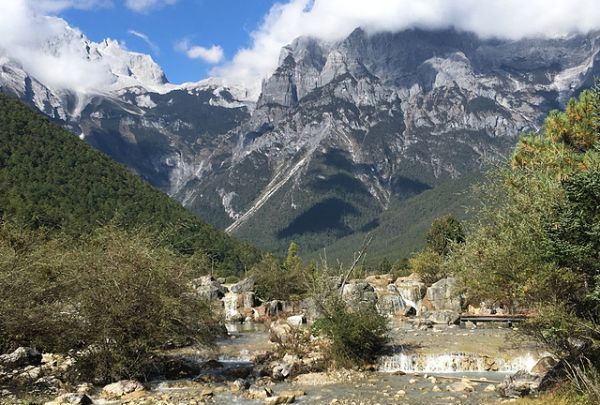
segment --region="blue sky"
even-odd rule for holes
[[[230,60],[240,48],[252,46],[250,33],[259,27],[275,0],[180,0],[175,4],[149,10],[142,13],[129,10],[122,2],[114,2],[112,6],[85,10],[69,9],[58,14],[71,24],[81,29],[84,34],[94,41],[100,41],[108,37],[125,42],[129,50],[150,54],[162,66],[171,82],[176,83],[199,80],[208,76],[212,65],[200,59],[190,59],[182,52],[175,49],[177,43],[184,39],[188,40],[189,44],[205,47],[222,46],[225,60]],[[145,34],[158,48],[154,49],[140,38],[130,34],[130,30]]]

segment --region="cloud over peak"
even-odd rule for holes
[[[281,48],[300,36],[310,36],[329,41],[341,40],[359,26],[371,33],[387,31],[394,32],[412,28],[434,29],[453,28],[462,31],[470,31],[484,38],[494,37],[513,40],[529,37],[554,37],[600,29],[600,1],[596,0],[378,0],[291,0],[286,3],[274,5],[258,29],[251,34],[253,45],[239,51],[229,63],[215,68],[212,73],[228,80],[256,87],[264,77],[268,76],[276,67]]]

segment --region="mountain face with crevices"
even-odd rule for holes
[[[479,38],[473,34],[449,30],[435,31],[411,30],[370,35],[359,28],[342,41],[328,42],[302,37],[282,49],[277,70],[264,81],[259,99],[251,102],[244,89],[231,89],[215,81],[175,86],[165,81],[151,84],[126,70],[111,69],[118,79],[107,90],[83,97],[74,93],[50,91],[32,77],[21,87],[6,84],[17,81],[13,62],[1,64],[0,88],[30,102],[96,146],[181,202],[184,206],[221,228],[260,247],[282,252],[293,239],[308,253],[325,248],[334,256],[347,254],[370,232],[375,238],[373,250],[380,256],[403,256],[420,246],[422,235],[433,217],[449,212],[464,216],[465,190],[491,162],[501,160],[513,146],[519,133],[538,130],[546,113],[563,105],[569,98],[590,85],[600,72],[600,32],[555,39],[527,39],[516,41]]]
[[[469,33],[413,30],[369,35],[359,28],[341,42],[329,43],[301,37],[282,50],[278,69],[263,83],[262,92],[251,117],[225,137],[221,148],[214,151],[203,172],[176,195],[192,210],[206,216],[219,226],[262,247],[275,248],[281,252],[292,239],[298,241],[310,252],[329,246],[332,251],[350,237],[356,248],[366,234],[371,231],[382,243],[393,237],[397,241],[380,255],[407,254],[419,241],[402,239],[402,235],[418,239],[414,226],[423,232],[433,216],[452,210],[459,214],[462,208],[435,194],[435,189],[450,182],[458,185],[451,192],[463,191],[469,182],[460,183],[460,179],[472,178],[490,163],[506,155],[520,133],[538,130],[547,111],[558,108],[577,92],[592,85],[594,76],[600,73],[600,37],[599,33],[560,39],[532,39],[516,41],[482,40]],[[401,211],[423,192],[444,203],[433,204],[424,212],[403,213],[414,216],[411,220],[397,218],[398,228],[390,224],[389,210]]]

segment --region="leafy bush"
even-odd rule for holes
[[[283,263],[272,255],[267,255],[257,264],[253,267],[249,273],[255,280],[257,296],[261,299],[266,301],[275,300],[283,300],[300,299],[307,293],[305,274],[310,269],[305,269],[298,255],[296,243],[292,243],[289,248],[288,255]]]
[[[439,280],[447,275],[446,269],[443,256],[432,250],[427,249],[413,255],[409,260],[409,267],[412,272],[418,274],[423,282],[427,284],[432,284]]]
[[[460,277],[472,302],[490,300],[503,303],[515,310],[526,310],[535,315],[525,329],[554,348],[559,355],[583,355],[596,359],[600,356],[600,134],[600,87],[593,90],[583,92],[577,100],[571,100],[564,112],[554,112],[549,115],[542,133],[523,137],[519,142],[512,157],[511,166],[500,170],[483,189],[484,197],[478,220],[463,245],[450,255],[450,266]],[[574,341],[587,342],[585,353],[580,353]]]
[[[367,364],[374,361],[381,352],[388,341],[387,335],[389,330],[386,318],[378,313],[374,305],[361,305],[349,308],[340,298],[332,297],[320,307],[322,315],[313,325],[313,333],[326,337],[331,340],[331,349],[329,353],[332,359],[338,366],[347,367]]]
[[[435,219],[432,223],[431,227],[426,236],[427,247],[434,252],[440,255],[445,256],[449,254],[452,244],[461,243],[465,242],[465,237],[464,230],[461,224],[457,219],[450,215],[446,215]]]
[[[77,349],[77,370],[83,377],[105,382],[125,377],[143,377],[149,372],[153,355],[168,344],[210,344],[220,329],[207,304],[192,293],[189,285],[193,272],[189,263],[166,248],[160,247],[143,231],[127,232],[111,227],[103,228],[82,241],[46,239],[43,234],[23,230],[2,224],[0,235],[0,306],[0,326],[4,349],[20,345],[33,346],[43,350],[65,353],[72,349]]]

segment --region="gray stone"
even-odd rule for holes
[[[101,396],[106,399],[117,399],[127,394],[138,391],[144,391],[145,387],[139,382],[134,380],[123,380],[107,385],[102,389]]]
[[[287,323],[294,327],[299,327],[303,324],[306,323],[306,318],[302,315],[293,315],[295,316],[291,316],[286,319]]]
[[[200,297],[209,300],[217,300],[223,298],[227,290],[220,282],[216,280],[211,276],[204,276],[199,278],[192,281],[192,285]]]
[[[33,365],[40,365],[42,360],[42,355],[37,350],[27,347],[20,347],[11,353],[5,354],[0,356],[0,363],[4,368],[11,369]]]
[[[396,280],[395,285],[397,290],[404,300],[411,303],[412,306],[416,307],[418,302],[425,296],[427,289],[424,283],[420,282],[420,281],[408,278],[400,278]]]
[[[273,394],[272,390],[266,387],[260,387],[255,385],[251,385],[245,393],[244,396],[249,399],[261,399],[263,400],[267,398],[272,396]]]
[[[460,313],[450,310],[440,310],[436,311],[428,311],[421,314],[424,320],[429,321],[434,324],[443,325],[454,325],[459,323],[460,319]]]
[[[292,327],[286,320],[280,319],[276,321],[271,322],[269,330],[269,338],[271,342],[283,344],[290,342],[293,337],[294,331],[296,328]]]
[[[255,283],[253,279],[251,278],[246,278],[233,285],[229,288],[231,292],[236,293],[242,293],[253,292],[255,288]]]
[[[457,290],[457,283],[455,278],[448,277],[440,280],[427,289],[425,297],[434,310],[450,310],[460,312],[463,306],[463,301],[461,296]]]
[[[544,380],[544,376],[530,373],[524,370],[516,372],[514,375],[508,377],[497,387],[497,391],[504,397],[515,398],[539,393],[542,389]]]
[[[530,373],[544,376],[553,370],[557,366],[559,362],[551,356],[546,356],[541,358],[531,370]]]
[[[353,281],[343,286],[342,297],[346,302],[356,304],[360,303],[364,303],[375,304],[377,300],[377,296],[374,289],[371,285],[366,282],[362,281]]]
[[[250,386],[250,384],[247,380],[241,379],[236,379],[231,385],[231,391],[234,392],[238,392],[247,390]]]

